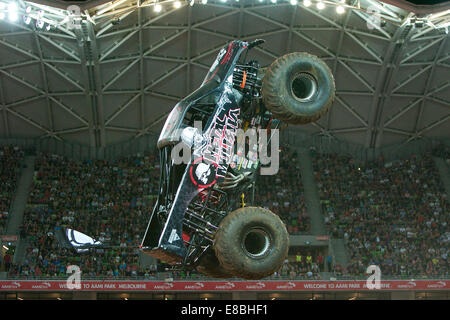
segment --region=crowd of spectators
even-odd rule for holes
[[[17,146],[0,146],[0,235],[5,231],[7,219],[9,214],[13,197],[15,193],[23,159],[25,153]]]
[[[139,267],[138,254],[138,247],[143,236],[158,188],[159,176],[159,163],[154,155],[149,154],[127,158],[112,162],[103,161],[74,161],[55,155],[40,154],[36,157],[34,179],[23,221],[23,233],[28,237],[30,244],[22,264],[13,266],[9,276],[58,276],[65,275],[67,266],[71,264],[78,265],[85,276],[103,276],[110,277],[143,275],[146,271]],[[70,251],[60,246],[55,237],[57,231],[67,227],[83,232],[117,249],[97,249],[95,255],[75,255]]]
[[[80,266],[84,276],[113,278],[122,277],[140,277],[153,278],[164,269],[163,263],[147,268],[140,268],[138,250],[159,186],[159,162],[154,154],[139,155],[115,161],[74,161],[57,155],[37,154],[34,180],[24,217],[22,229],[30,244],[22,264],[11,266],[10,277],[66,276],[66,267],[71,264]],[[447,225],[449,204],[431,156],[418,157],[392,162],[379,161],[364,166],[345,156],[321,155],[313,152],[313,163],[326,225],[332,237],[345,239],[350,258],[349,266],[333,265],[336,275],[363,276],[368,265],[379,265],[384,276],[448,276],[448,256],[450,233]],[[258,176],[255,193],[255,204],[266,208],[278,214],[286,224],[290,234],[309,233],[310,221],[306,209],[297,153],[284,145],[280,154],[280,168],[277,175]],[[287,261],[273,278],[320,279],[319,273],[332,267],[330,257],[325,258],[320,254],[302,253],[296,255],[295,261]],[[109,244],[116,249],[97,249],[94,255],[74,255],[55,240],[55,233],[66,227],[73,228]],[[193,278],[196,274],[176,273],[176,278]]]
[[[283,146],[279,155],[279,172],[275,175],[259,175],[257,179],[255,199],[255,205],[264,207],[279,215],[287,227],[289,234],[306,234],[310,232],[311,226],[310,218],[306,209],[304,191],[302,183],[300,170],[297,152],[287,146]]]
[[[289,258],[285,260],[280,270],[274,274],[273,278],[276,279],[278,278],[294,280],[321,280],[320,272],[326,270],[326,266],[331,268],[331,257],[325,257],[319,248],[316,249],[299,249],[293,254],[289,255]]]
[[[336,266],[336,275],[363,276],[369,265],[379,265],[383,276],[433,277],[449,275],[449,257],[450,231],[448,223],[449,203],[437,170],[430,155],[413,156],[409,159],[387,162],[382,159],[366,166],[357,163],[349,157],[330,154],[321,155],[313,152],[314,170],[319,189],[321,202],[326,224],[332,237],[345,239],[350,258],[349,266]]]
[[[100,161],[75,161],[56,155],[38,154],[35,161],[35,175],[23,221],[22,234],[28,238],[29,244],[23,263],[19,265],[13,265],[9,273],[11,277],[42,277],[65,276],[67,266],[73,264],[81,267],[84,276],[121,277],[139,276],[152,277],[156,271],[140,268],[138,258],[138,248],[158,191],[159,175],[159,163],[154,155],[150,154],[123,159],[116,162]],[[276,176],[259,176],[255,197],[255,203],[265,207],[280,215],[290,233],[307,232],[310,227],[309,218],[306,213],[300,175],[295,153],[286,148],[281,153],[280,170]],[[95,254],[83,255],[75,255],[68,249],[62,247],[55,238],[57,231],[68,227],[80,231],[120,249],[96,249]],[[299,268],[295,265],[296,272],[306,274],[316,271],[316,267],[304,266]],[[176,277],[191,277],[195,274],[177,274]],[[164,269],[164,263],[157,267]]]

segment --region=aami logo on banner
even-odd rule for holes
[[[18,241],[18,236],[16,235],[1,235],[0,238],[3,242],[14,242]]]

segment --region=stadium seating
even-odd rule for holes
[[[298,157],[296,151],[284,145],[280,154],[280,159],[279,172],[275,175],[259,175],[257,179],[256,187],[255,204],[266,208],[279,215],[287,227],[289,234],[306,234],[310,232],[311,226],[310,218],[306,210],[303,187],[301,179],[300,168],[297,161]]]
[[[345,239],[351,260],[347,268],[338,265],[335,270],[337,275],[363,276],[368,266],[374,264],[379,265],[383,276],[424,277],[432,277],[448,275],[449,266],[448,257],[450,235],[448,221],[449,203],[432,159],[428,154],[423,157],[414,156],[408,159],[391,162],[379,161],[363,167],[348,157],[333,155],[321,155],[314,152],[315,174],[321,196],[321,201],[326,224],[332,237]]]
[[[164,272],[166,266],[162,263],[145,270],[139,266],[137,247],[145,229],[158,187],[159,170],[156,155],[149,154],[113,161],[91,161],[79,162],[52,155],[39,154],[36,159],[36,169],[33,186],[24,218],[23,230],[31,242],[23,263],[12,268],[9,277],[65,276],[66,265],[73,264],[81,266],[84,277],[141,277],[153,278],[157,272]],[[363,277],[368,264],[380,265],[383,276],[432,277],[448,275],[448,255],[450,234],[446,219],[450,207],[433,161],[430,155],[391,162],[380,161],[366,165],[358,164],[349,157],[333,155],[323,155],[313,152],[313,163],[326,225],[331,237],[345,239],[350,258],[349,266],[334,265],[334,273],[339,276]],[[291,234],[308,233],[310,229],[310,222],[306,211],[300,172],[295,151],[284,146],[281,155],[279,173],[274,176],[258,176],[255,203],[276,212],[284,220]],[[68,226],[120,247],[120,249],[99,249],[95,255],[75,255],[59,247],[54,238],[55,230]],[[317,261],[318,253],[302,253],[304,257],[312,255],[312,263],[287,261],[273,278],[320,279],[319,273],[324,270],[324,257]],[[183,272],[173,274],[174,279],[197,276]]]
[[[5,232],[8,215],[10,211],[12,202],[16,189],[18,180],[20,173],[22,160],[23,160],[24,153],[18,146],[0,146],[0,234]]]
[[[132,157],[115,162],[99,161],[90,161],[80,162],[69,160],[59,156],[39,154],[36,159],[34,180],[23,222],[23,230],[31,241],[23,264],[15,267],[11,274],[27,276],[64,276],[68,264],[80,265],[84,276],[136,276],[139,271],[137,249],[143,235],[158,187],[159,170],[154,156],[149,154],[141,157]],[[69,227],[94,236],[99,240],[120,248],[108,250],[98,249],[95,255],[75,255],[59,246],[54,237],[56,229]]]

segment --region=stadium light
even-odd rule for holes
[[[31,17],[29,16],[24,16],[24,23],[28,25],[28,23],[29,25],[31,21]]]
[[[205,5],[206,3],[207,5],[207,1],[209,0],[201,0],[201,3]]]
[[[321,1],[320,0],[317,4],[317,8],[320,10],[324,9],[325,8],[325,4]]]
[[[290,0],[291,5],[297,5],[298,1],[296,0]]]
[[[161,12],[162,8],[163,7],[159,4],[156,4],[154,7],[154,11],[157,12]]]
[[[175,9],[176,8],[180,8],[181,6],[181,2],[179,1],[175,1],[174,4]]]
[[[336,12],[339,14],[343,14],[345,11],[344,7],[342,6],[337,6],[336,8]]]
[[[44,21],[40,20],[37,20],[36,24],[36,28],[37,27],[40,29],[42,29],[44,25]]]
[[[13,22],[18,20],[18,10],[17,3],[13,2],[10,2],[8,5],[8,16],[9,20]]]
[[[303,3],[304,6],[307,7],[311,6],[312,2],[311,4],[311,0],[304,0]]]

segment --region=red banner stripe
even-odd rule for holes
[[[96,281],[89,281],[81,280],[81,289],[69,289],[66,281],[53,281],[12,280],[8,281],[0,281],[0,291],[72,291],[76,290],[91,291],[367,291],[371,290],[382,291],[390,291],[405,290],[414,291],[423,290],[427,291],[432,290],[450,290],[450,280],[419,280],[411,281],[403,280],[381,281],[381,289],[369,289],[365,281],[173,281],[169,282],[159,281],[112,281],[108,280]]]

